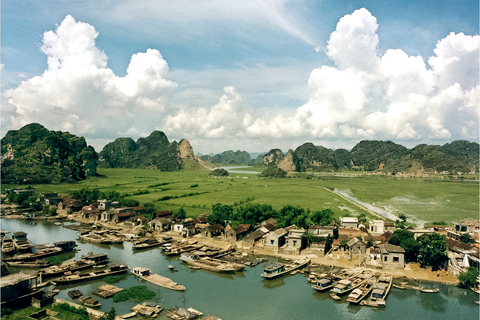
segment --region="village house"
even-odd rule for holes
[[[102,199],[103,200],[98,200],[99,206],[98,204],[98,209],[101,210],[109,210],[111,207],[112,202],[110,200]]]
[[[366,244],[360,239],[356,237],[354,237],[347,242],[347,247],[349,251],[350,255],[355,254],[364,254],[366,251]]]
[[[37,289],[37,283],[40,282],[37,274],[17,273],[9,275],[4,275],[2,272],[1,283],[1,307],[4,311],[6,308],[13,309],[25,308],[31,305],[32,298],[39,298],[43,297],[43,292],[38,290]]]
[[[220,236],[222,235],[224,231],[224,227],[220,224],[216,224],[214,225],[208,226],[203,229],[202,232],[202,236],[206,237],[207,238],[211,238],[215,237]]]
[[[371,267],[377,268],[381,268],[382,261],[381,260],[381,251],[379,247],[374,246],[367,249],[367,265],[369,265]]]
[[[113,214],[111,222],[117,224],[122,223],[126,221],[131,217],[134,216],[134,213],[130,212],[119,212],[121,213],[117,213]]]
[[[285,229],[281,228],[276,230],[269,232],[266,236],[265,246],[276,251],[285,244],[286,240],[286,237],[288,233]]]
[[[385,221],[383,220],[373,220],[369,222],[369,230],[368,230],[371,235],[375,236],[383,234],[385,231],[385,227],[384,225]]]
[[[358,218],[356,217],[340,217],[340,224],[342,228],[356,229],[358,226]]]
[[[306,242],[304,238],[302,236],[306,231],[302,229],[291,229],[286,237],[286,241],[285,246],[281,247],[281,251],[284,253],[293,254],[300,254],[301,250],[305,248],[306,246]]]
[[[404,268],[404,258],[405,250],[399,246],[397,246],[390,244],[384,244],[379,246],[381,254],[381,259],[383,267],[398,268]]]
[[[19,194],[25,194],[29,197],[31,197],[35,195],[35,190],[33,189],[14,189],[10,191],[18,195]]]
[[[255,243],[261,239],[266,234],[265,230],[267,229],[263,228],[261,228],[252,232],[245,236],[242,240],[242,247],[245,249],[249,249],[254,247]]]
[[[137,215],[143,214],[145,213],[145,209],[144,206],[134,206],[136,207],[132,207],[132,211]]]
[[[321,241],[319,242],[312,242],[310,245],[310,252],[317,255],[321,257],[328,253],[325,252],[326,241]]]
[[[396,227],[394,222],[390,222],[384,221],[384,232],[389,231],[393,233],[397,228],[398,227]]]
[[[313,236],[326,238],[328,236],[332,237],[333,239],[337,239],[338,237],[338,228],[339,227],[330,225],[331,226],[324,226],[310,225],[307,232],[313,235]]]
[[[194,224],[193,219],[189,218],[191,219],[186,219],[182,221],[180,221],[172,222],[172,231],[177,232],[183,235],[183,237],[190,237],[194,235],[196,233]]]
[[[62,198],[57,195],[57,193],[46,193],[42,194],[44,201],[44,203],[48,206],[58,206],[58,204],[62,203]]]
[[[479,248],[473,245],[464,243],[451,238],[447,238],[446,241],[449,252],[449,257],[453,258],[455,261],[450,260],[449,265],[449,271],[452,266],[454,270],[456,266],[463,268],[465,268],[472,266],[480,269],[480,253]],[[461,271],[457,270],[456,275]]]
[[[430,229],[413,229],[408,228],[407,230],[413,233],[415,241],[416,240],[420,237],[420,236],[432,233],[435,233],[435,231]]]
[[[172,217],[170,216],[166,216],[168,217],[162,217],[160,218],[158,217],[150,221],[149,224],[154,231],[162,232],[166,231],[171,230],[172,224]]]
[[[230,242],[235,242],[247,235],[251,228],[250,224],[241,224],[236,228],[232,228],[229,224],[225,229],[224,235],[225,237],[225,241]]]
[[[156,218],[161,218],[170,217],[171,219],[172,215],[172,211],[167,210],[165,211],[157,211],[155,214]]]

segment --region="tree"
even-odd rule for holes
[[[173,212],[173,215],[179,219],[185,219],[186,217],[186,211],[182,208],[179,209]]]
[[[151,220],[154,218],[156,210],[154,203],[150,202],[148,202],[144,204],[145,212],[145,216],[149,219],[147,220]]]
[[[388,243],[402,247],[405,251],[405,262],[416,262],[420,247],[420,245],[414,238],[413,233],[405,229],[399,229],[394,231]]]
[[[99,318],[99,320],[115,320],[116,316],[116,310],[113,306],[110,311],[107,313],[106,313]]]
[[[212,214],[210,214],[207,218],[208,223],[212,225],[218,223],[224,226],[225,228],[225,222],[226,220],[230,220],[230,218],[233,212],[233,207],[230,205],[223,205],[220,203],[218,203],[212,206]]]
[[[479,276],[479,272],[478,268],[474,267],[469,267],[467,271],[468,272],[460,272],[458,279],[460,283],[460,286],[467,288],[475,287],[478,285],[477,278]]]
[[[329,209],[325,209],[321,211],[315,211],[310,218],[313,224],[322,226],[326,226],[330,224],[333,220],[333,218],[334,212]]]
[[[286,205],[279,211],[278,225],[280,228],[284,228],[296,223],[297,222],[296,218],[302,215],[305,211],[304,209],[298,206],[296,207],[290,205]],[[299,219],[302,221],[303,217]]]
[[[459,240],[464,243],[475,243],[475,239],[474,239],[469,235],[471,234],[465,233],[463,234],[459,237]]]
[[[437,270],[444,266],[448,259],[446,252],[447,246],[446,241],[446,237],[437,233],[430,233],[430,234],[422,236],[418,239],[422,245],[419,251],[419,261],[422,267],[428,266],[432,266],[433,271]]]
[[[398,215],[399,219],[395,221],[395,226],[399,228],[404,229],[406,224],[407,218],[405,214],[401,213]]]

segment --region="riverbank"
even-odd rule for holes
[[[251,249],[242,249],[239,241],[235,246],[237,251],[248,254],[252,254],[276,257],[288,260],[293,260],[305,257],[310,257],[312,265],[318,265],[322,268],[329,267],[346,268],[359,267],[358,256],[354,256],[351,260],[340,251],[334,253],[332,257],[328,256],[320,257],[315,254],[311,253],[309,249],[303,250],[301,255],[292,255],[276,253],[272,250],[266,248],[262,246],[256,246]],[[408,279],[410,282],[421,281],[440,282],[446,284],[458,285],[458,280],[452,273],[445,270],[436,271],[432,271],[430,267],[426,268],[421,268],[419,263],[409,263],[402,269],[396,269],[390,268],[386,269],[364,268],[376,272],[389,272],[396,278]],[[205,238],[198,235],[196,235],[192,238],[201,244],[217,248],[224,249],[230,247],[233,243],[223,241],[210,238]],[[133,228],[96,222],[96,225],[109,229],[120,230],[126,233],[132,233],[138,231],[140,227]],[[169,232],[148,234],[146,235],[153,237],[170,236],[176,240],[184,240],[177,232],[167,231]],[[72,215],[68,216],[60,214],[56,218],[64,218],[68,221],[84,223],[91,223],[90,221],[86,221]],[[24,219],[24,216],[14,215],[2,215],[2,218],[11,219]],[[41,221],[47,219],[37,219]]]

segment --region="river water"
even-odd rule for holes
[[[130,242],[126,242],[122,245],[98,245],[77,241],[79,251],[76,255],[76,259],[89,252],[108,254],[112,263],[123,263],[131,267],[148,267],[155,273],[166,276],[188,288],[185,292],[172,291],[138,279],[129,273],[113,285],[123,288],[144,285],[157,294],[153,300],[165,308],[176,306],[187,308],[192,307],[207,315],[212,314],[225,320],[232,319],[347,319],[351,318],[360,319],[479,319],[478,295],[469,290],[461,289],[455,286],[433,283],[421,283],[426,287],[440,287],[440,293],[423,293],[411,290],[400,290],[393,287],[386,301],[386,308],[382,309],[349,305],[344,297],[341,301],[335,301],[330,298],[328,293],[319,293],[312,289],[305,275],[286,276],[276,280],[265,281],[260,275],[266,262],[252,268],[248,267],[243,272],[227,275],[223,275],[207,271],[190,269],[176,257],[166,257],[156,248],[136,253],[132,251]],[[47,222],[1,219],[1,229],[12,232],[25,231],[33,244],[50,243],[78,238],[75,231]],[[56,297],[71,301],[66,290],[77,289],[89,295],[106,282],[99,280],[80,284],[59,287],[61,293]],[[130,301],[119,303],[113,303],[112,299],[103,299],[94,295],[102,304],[101,311],[109,311],[113,305],[118,315],[130,312],[135,303]],[[172,272],[168,268],[169,263],[178,268],[178,272]],[[168,319],[163,312],[159,319]],[[275,257],[268,260],[274,261]]]

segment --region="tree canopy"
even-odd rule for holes
[[[444,266],[448,259],[446,252],[447,246],[446,241],[446,237],[437,233],[429,233],[431,234],[421,236],[418,239],[421,244],[419,251],[419,261],[422,267],[431,266],[433,270],[437,270]]]

